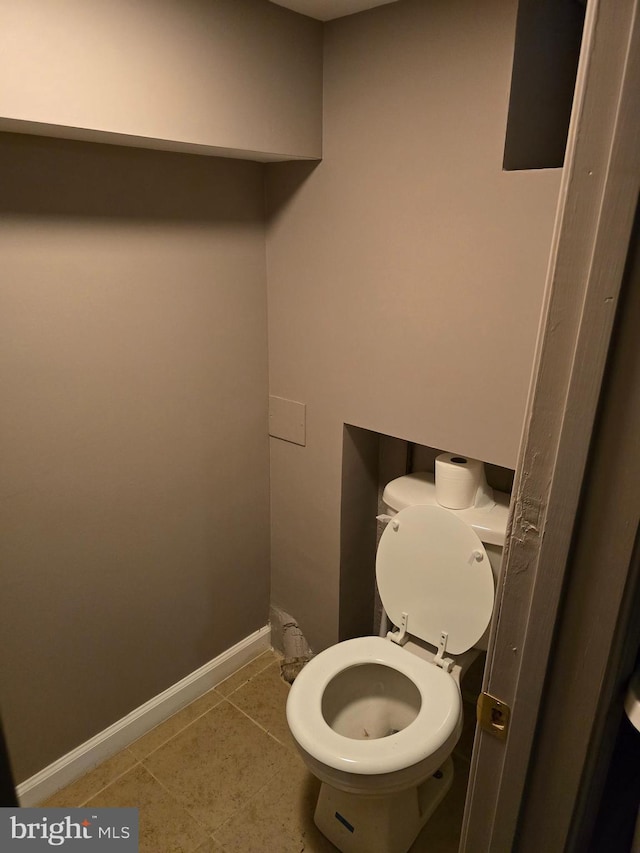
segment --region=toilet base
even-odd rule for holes
[[[438,771],[418,786],[393,794],[382,797],[368,796],[344,792],[322,782],[314,817],[317,828],[343,853],[406,853],[421,830],[449,790],[453,780],[453,763],[449,756]]]

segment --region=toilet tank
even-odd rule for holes
[[[475,507],[459,510],[447,509],[470,525],[483,544],[488,555],[496,583],[498,581],[507,526],[510,495],[494,490],[493,495],[495,503],[491,506]],[[407,507],[415,505],[432,505],[439,506],[436,497],[434,474],[427,472],[418,472],[397,478],[386,485],[382,498],[390,516]]]

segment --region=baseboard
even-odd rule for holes
[[[259,654],[270,648],[271,626],[267,625],[245,638],[181,680],[19,785],[16,789],[21,806],[33,806],[41,802],[158,725],[173,714],[211,689]]]

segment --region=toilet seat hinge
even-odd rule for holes
[[[387,525],[391,522],[392,529],[396,532],[399,528],[399,521],[395,517],[388,514],[382,514],[376,516],[376,520],[382,523]]]
[[[404,645],[409,638],[408,631],[408,615],[406,612],[402,612],[401,620],[399,630],[395,632],[391,631],[387,633],[387,638],[400,645]]]
[[[445,656],[448,638],[448,632],[441,632],[438,651],[434,658],[434,664],[442,669],[446,672],[451,672],[455,662],[450,658],[446,658]]]

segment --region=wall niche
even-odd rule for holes
[[[397,477],[416,472],[434,472],[436,456],[450,448],[433,448],[351,425],[345,423],[343,430],[342,485],[341,507],[339,640],[378,633],[382,614],[382,606],[377,591],[375,575],[375,559],[377,545],[384,526],[375,517],[385,511],[382,496],[386,484]],[[514,470],[486,463],[485,468],[488,483],[493,489],[510,494],[513,486]]]
[[[520,0],[518,8],[513,65],[503,164],[504,170],[518,170],[556,168],[563,166],[584,24],[586,0]]]

